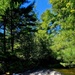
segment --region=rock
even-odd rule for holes
[[[18,74],[14,73],[11,75],[25,75],[21,73],[16,73]]]
[[[33,72],[32,70],[26,71],[28,72],[23,73],[23,75],[64,75],[59,72],[52,70],[47,69],[43,69],[41,70],[37,70]]]

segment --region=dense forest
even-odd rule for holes
[[[70,68],[71,67],[75,67],[75,1],[73,0],[49,0],[50,4],[52,4],[52,8],[45,11],[43,13],[41,16],[41,21],[38,20],[37,15],[35,9],[35,1],[34,1],[30,4],[28,3],[31,3],[27,0],[0,0],[0,72],[4,72],[3,73],[10,71],[11,72],[22,72],[29,69],[35,68],[40,66],[41,67],[58,67],[63,66],[61,67],[66,67]],[[29,4],[27,7],[21,7],[22,3],[23,4],[25,3]]]

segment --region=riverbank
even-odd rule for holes
[[[36,69],[28,70],[22,73],[18,73],[8,74],[9,75],[37,75],[35,74],[40,75],[41,72],[42,75],[46,74],[45,75],[48,73],[56,73],[66,75],[75,75],[75,68],[56,68],[50,69],[52,68],[48,69],[50,68],[47,69],[41,68],[40,69]],[[2,75],[3,75],[3,74],[2,73]]]

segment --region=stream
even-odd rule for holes
[[[23,73],[16,73],[18,74],[14,73],[11,75],[75,75],[75,68],[68,68],[70,69],[62,68],[58,68],[54,69],[36,69],[38,70],[35,69],[26,71]],[[3,73],[2,75],[4,75]],[[8,75],[10,75],[9,73]]]
[[[61,68],[63,69],[53,69],[64,74],[65,75],[75,75],[75,68],[65,69]]]

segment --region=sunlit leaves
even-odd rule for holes
[[[61,59],[63,60],[63,64],[62,61],[60,64],[64,66],[64,67],[69,66],[73,67],[74,64],[75,66],[75,47],[73,46],[71,46],[65,50],[61,51],[62,55],[61,54],[62,58]]]
[[[14,49],[18,49],[19,46],[20,48],[20,44],[19,43],[15,43],[14,45]]]
[[[9,6],[10,8],[10,0],[0,0],[0,15],[4,15],[4,13]]]
[[[60,25],[61,29],[58,34],[54,34],[56,35],[52,38],[53,44],[52,42],[52,46],[50,46],[50,47],[56,55],[57,57],[58,58],[54,57],[57,59],[62,61],[63,62],[59,63],[65,67],[66,66],[73,66],[75,62],[74,58],[75,58],[73,53],[75,53],[75,38],[74,40],[75,36],[74,33],[75,35],[75,9],[74,11],[75,7],[75,1],[73,0],[59,0],[61,1],[57,0],[50,0],[50,4],[51,3],[53,7],[52,6],[53,11],[56,15],[57,16],[53,18],[57,19],[53,24],[54,26],[56,22],[57,24],[55,25]]]
[[[68,9],[71,5],[71,3],[69,1],[67,4],[66,2],[66,6]]]
[[[69,12],[74,13],[75,13],[75,9],[73,9]]]

